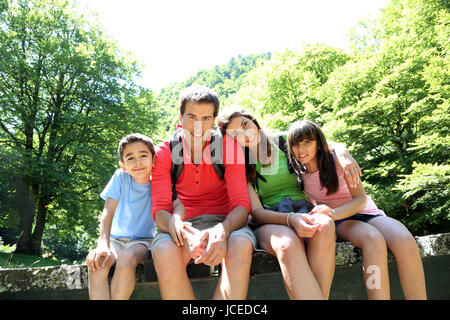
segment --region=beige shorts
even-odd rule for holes
[[[221,215],[215,215],[207,214],[185,220],[192,223],[192,226],[200,230],[208,229],[224,221],[227,216]],[[254,249],[256,248],[256,238],[252,230],[246,225],[239,229],[232,232],[229,237],[237,236],[237,235],[246,237],[250,240],[252,244]],[[153,248],[155,247],[160,243],[166,241],[174,241],[169,233],[158,232],[154,238],[151,247],[152,254],[153,252]]]
[[[152,249],[151,248],[152,243],[153,239],[141,239],[135,240],[127,238],[110,238],[110,246],[113,247],[117,254],[120,254],[120,252],[129,247],[136,244],[141,244],[147,247],[148,250]]]

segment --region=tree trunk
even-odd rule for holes
[[[18,209],[20,216],[18,231],[19,236],[17,241],[15,253],[34,254],[31,243],[32,239],[32,230],[35,214],[35,199],[28,182],[27,184],[28,178],[24,176],[18,184],[16,201]]]
[[[47,205],[48,201],[49,200],[40,198],[38,202],[37,209],[36,225],[35,226],[31,241],[31,246],[33,250],[35,253],[33,254],[40,256],[41,254],[42,239],[46,221]]]

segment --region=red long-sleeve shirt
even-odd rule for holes
[[[209,141],[203,153],[202,163],[198,165],[193,165],[184,151],[184,167],[175,187],[180,200],[186,208],[185,220],[204,214],[212,214],[227,215],[235,206],[242,206],[250,212],[250,204],[245,173],[245,161],[242,147],[231,137],[223,136],[223,156],[225,167],[225,179],[221,180],[212,166],[209,147]],[[164,210],[172,212],[171,155],[169,140],[156,147],[155,165],[152,171],[151,187],[152,201],[152,213],[154,218],[157,210]]]

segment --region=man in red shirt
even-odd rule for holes
[[[177,196],[186,209],[184,217],[174,214],[172,206],[171,153],[169,141],[164,142],[156,149],[155,166],[152,172],[152,211],[159,232],[153,240],[152,252],[162,299],[193,299],[195,296],[186,272],[186,266],[191,259],[191,254],[183,244],[183,226],[187,220],[196,228],[204,231],[202,239],[206,242],[205,251],[194,262],[212,266],[222,263],[222,271],[213,299],[246,299],[252,254],[256,241],[254,234],[247,226],[248,214],[250,210],[250,204],[245,173],[245,164],[243,151],[234,139],[223,136],[223,160],[225,168],[224,180],[220,178],[211,163],[210,140],[213,125],[218,113],[219,101],[216,93],[211,89],[201,86],[193,86],[186,89],[180,96],[180,119],[183,129],[182,140],[184,163],[183,170],[175,185]]]

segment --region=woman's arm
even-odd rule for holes
[[[255,219],[257,221],[264,224],[282,224],[287,225],[286,220],[289,213],[281,213],[265,209],[261,203],[259,198],[256,192],[251,184],[249,182],[248,187],[249,195],[251,206],[251,214]]]
[[[317,229],[320,225],[315,223],[310,214],[285,213],[277,212],[265,209],[262,205],[257,194],[251,184],[248,184],[249,194],[251,205],[252,216],[259,222],[265,224],[273,224],[286,225],[291,227],[296,233],[300,237],[312,237]]]

